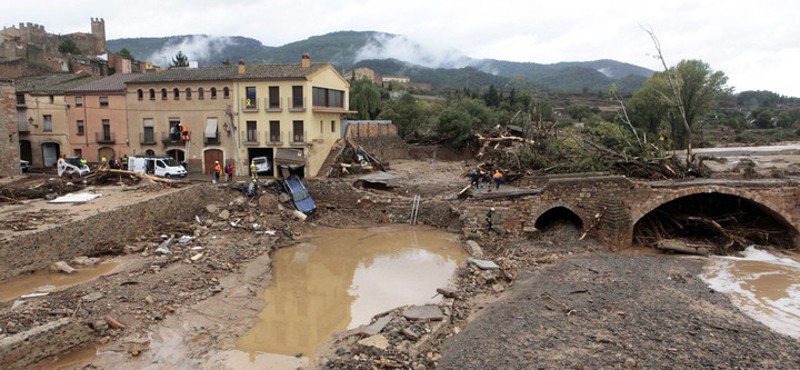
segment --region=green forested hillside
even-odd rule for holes
[[[201,66],[219,65],[226,60],[236,63],[241,58],[247,63],[288,63],[299,62],[302,53],[310,53],[313,62],[330,62],[340,72],[363,66],[373,69],[379,74],[409,76],[414,82],[430,83],[434,88],[462,88],[481,89],[493,85],[500,88],[506,87],[512,79],[534,89],[545,91],[566,92],[599,91],[608,90],[615,82],[621,91],[637,91],[644,80],[653,73],[648,69],[607,59],[588,62],[565,62],[553,64],[542,64],[527,62],[515,62],[487,59],[480,60],[465,58],[464,62],[469,67],[457,68],[430,68],[395,59],[365,60],[356,60],[360,50],[367,46],[379,51],[384,47],[383,41],[401,36],[372,31],[341,31],[318,36],[276,47],[265,46],[255,39],[237,36],[225,37],[202,35],[173,36],[161,38],[138,38],[109,40],[107,44],[110,51],[116,52],[126,47],[137,59],[150,61],[160,66],[168,66],[172,58],[179,50]]]

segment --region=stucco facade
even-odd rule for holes
[[[66,91],[69,139],[69,150],[68,155],[82,157],[91,162],[97,162],[104,158],[110,159],[114,158],[119,159],[126,155],[131,156],[130,139],[128,133],[126,90],[125,82],[139,76],[128,74],[118,74]]]
[[[229,112],[233,101],[230,79],[214,78],[215,74],[209,74],[210,78],[203,77],[198,70],[183,69],[149,73],[128,82],[126,93],[130,147],[129,156],[151,155],[168,156],[186,163],[187,171],[209,173],[215,161],[231,160],[233,146],[232,137],[223,129],[230,126]],[[185,140],[181,137],[170,136],[171,126],[179,122],[189,131],[189,140]],[[216,137],[206,137],[205,132],[210,123],[216,126]]]

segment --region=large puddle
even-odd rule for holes
[[[726,293],[734,304],[750,316],[780,333],[800,339],[800,263],[797,258],[779,257],[753,247],[748,247],[744,252],[742,257],[716,257],[710,258],[701,277],[715,290]]]
[[[75,273],[69,274],[57,272],[52,272],[46,269],[35,272],[31,274],[21,275],[15,278],[0,283],[0,301],[8,301],[29,294],[44,293],[56,291],[66,287],[93,280],[114,270],[118,263],[114,262],[105,262],[93,267],[85,267],[77,269]]]
[[[318,346],[330,340],[332,333],[369,323],[372,316],[399,306],[439,302],[440,298],[436,293],[436,288],[446,287],[456,267],[467,257],[455,236],[437,229],[394,225],[386,227],[363,229],[330,229],[311,236],[308,241],[273,253],[273,282],[263,295],[268,307],[259,314],[260,322],[237,341],[237,349],[248,353],[251,363],[266,354],[312,357]]]

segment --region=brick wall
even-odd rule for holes
[[[27,331],[0,340],[0,368],[8,370],[26,369],[32,364],[40,360],[69,351],[93,340],[94,336],[91,330],[85,322],[75,321],[70,318],[64,318],[31,329]]]
[[[391,136],[398,136],[397,126],[393,124],[377,123],[370,123],[352,122],[348,126],[351,134],[351,138],[355,139],[360,138]]]
[[[142,235],[142,231],[158,226],[159,222],[165,220],[174,220],[179,221],[192,219],[200,210],[208,204],[208,199],[218,199],[223,196],[222,192],[211,184],[202,184],[173,191],[161,196],[90,216],[61,226],[27,234],[13,239],[0,242],[0,281],[14,277],[25,272],[46,268],[50,263],[62,260],[69,260],[77,256],[85,255],[96,244],[109,241],[122,241]]]
[[[19,141],[17,124],[16,119],[16,98],[14,86],[12,81],[0,79],[0,176],[14,176],[20,174],[19,163]]]

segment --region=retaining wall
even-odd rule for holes
[[[32,364],[42,359],[56,355],[77,347],[94,340],[93,332],[85,322],[75,321],[70,318],[64,318],[0,340],[0,367],[7,370],[25,369]]]
[[[119,242],[142,235],[143,231],[158,226],[159,222],[166,220],[184,221],[192,218],[208,204],[208,199],[217,199],[221,196],[217,188],[208,184],[199,184],[167,193],[157,197],[96,214],[56,227],[23,235],[0,243],[0,281],[10,279],[23,273],[48,267],[50,263],[62,260],[69,260],[77,256],[85,255],[97,244],[110,241]]]

